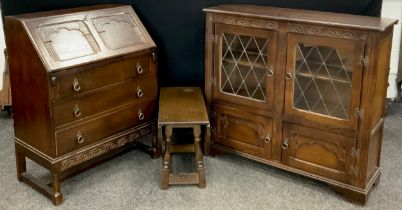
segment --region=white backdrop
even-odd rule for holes
[[[402,1],[400,0],[383,0],[382,12],[382,16],[384,17],[393,18],[399,19],[399,23],[394,27],[393,43],[391,55],[390,71],[389,80],[389,87],[387,93],[387,98],[395,98],[397,95],[396,83],[395,80],[397,76],[399,56],[400,51],[401,33],[402,10]]]
[[[5,47],[4,35],[2,21],[0,21],[0,90],[2,89],[3,85],[3,80],[4,62],[5,60],[3,50]],[[1,16],[1,10],[0,12],[0,18]]]

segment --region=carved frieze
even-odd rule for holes
[[[328,37],[333,38],[349,39],[356,40],[360,40],[364,41],[367,40],[368,34],[367,32],[354,31],[345,29],[339,29],[331,27],[313,25],[301,24],[290,23],[289,22],[288,27],[289,32],[306,34],[313,35]]]
[[[278,28],[278,23],[274,21],[267,20],[261,19],[255,19],[246,17],[232,16],[218,15],[214,15],[213,17],[213,21],[216,22],[226,24],[242,26],[246,27],[250,27],[266,29],[277,30]]]
[[[153,128],[149,127],[145,127],[145,128],[140,129],[133,132],[122,137],[118,138],[114,140],[98,146],[79,154],[73,156],[61,162],[61,170],[65,170],[69,168],[73,167],[93,158],[101,155],[110,151],[111,150],[122,147],[127,144],[133,142],[137,139],[141,137],[145,136],[151,133]]]

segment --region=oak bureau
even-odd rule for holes
[[[93,161],[99,157],[108,157],[129,143],[135,142],[138,138],[155,133],[155,118],[157,89],[156,46],[132,8],[124,5],[102,5],[88,7],[5,17],[6,42],[9,58],[11,83],[13,95],[15,141],[17,172],[18,179],[29,184],[52,199],[55,205],[61,204],[63,199],[60,190],[60,182],[66,175],[82,169],[81,165]],[[47,185],[26,172],[25,156],[48,169],[52,175],[52,182]],[[154,156],[158,156],[156,137],[151,139],[153,147],[149,149]]]

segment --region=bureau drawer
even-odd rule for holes
[[[55,85],[51,88],[53,99],[76,95],[84,92],[131,78],[146,75],[155,74],[150,54],[127,58],[124,59],[120,58],[111,61],[107,61],[97,64],[93,64],[89,66],[83,67],[75,73],[69,73],[75,71],[74,69],[66,70],[58,72],[54,75],[55,79]]]
[[[116,113],[113,113],[77,126],[62,130],[58,130],[55,132],[56,148],[56,155],[62,155],[103,139],[139,124],[153,119],[156,106],[155,100],[152,100],[127,108]]]
[[[154,76],[137,79],[132,79],[125,82],[118,86],[108,90],[66,101],[67,102],[54,102],[54,121],[56,127],[73,121],[78,120],[121,105],[129,103],[141,103],[147,100],[154,99],[156,96],[157,90],[156,77]]]

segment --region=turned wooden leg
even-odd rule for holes
[[[172,127],[168,125],[166,126],[165,127],[165,148],[163,158],[162,180],[162,189],[168,189],[169,184],[170,166],[170,160],[171,158],[170,149],[172,134]]]
[[[158,128],[157,127],[155,124],[153,127],[154,130],[152,138],[152,148],[151,157],[155,159],[160,157],[161,156],[161,152],[160,141],[158,141],[158,136],[159,136],[156,131],[157,128],[159,134],[159,126]]]
[[[18,145],[15,145],[15,153],[16,159],[17,177],[18,181],[22,182],[22,174],[26,172],[26,162],[25,155],[20,152],[18,148]]]
[[[52,200],[54,204],[54,205],[58,206],[58,205],[62,204],[63,200],[63,197],[60,191],[60,177],[58,173],[52,173],[52,187],[53,193]]]
[[[205,176],[205,172],[203,160],[203,156],[200,143],[201,141],[201,126],[199,125],[193,127],[194,131],[194,144],[195,148],[194,149],[196,156],[196,164],[198,176],[199,186],[201,188],[205,188],[206,186]]]

